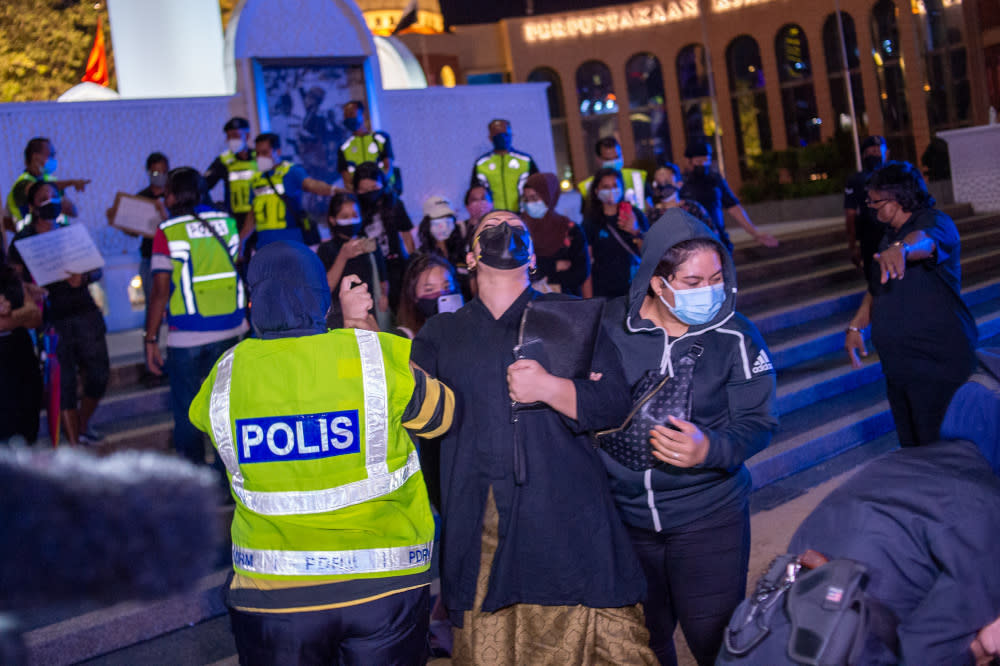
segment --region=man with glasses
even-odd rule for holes
[[[887,394],[901,446],[926,445],[937,440],[941,422],[953,394],[965,382],[975,365],[974,350],[978,336],[975,321],[961,297],[960,237],[952,219],[934,208],[935,202],[916,167],[906,162],[891,162],[871,176],[866,203],[885,231],[874,257],[867,294],[847,329],[845,345],[854,367],[861,368],[860,356],[867,356],[862,331],[871,324],[871,340],[878,353],[887,382]]]

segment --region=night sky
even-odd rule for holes
[[[492,0],[491,2],[466,0],[438,0],[447,25],[459,25],[475,23],[490,23],[505,18],[524,16],[528,0]],[[592,8],[620,4],[628,4],[635,0],[533,0],[535,14],[542,14]]]

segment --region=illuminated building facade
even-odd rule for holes
[[[592,147],[598,138],[615,133],[621,140],[626,163],[649,166],[661,160],[679,161],[690,138],[718,136],[728,178],[737,187],[756,159],[769,152],[813,145],[851,132],[856,119],[858,135],[885,134],[895,157],[916,162],[938,130],[986,123],[990,104],[1000,105],[1000,9],[990,0],[652,0],[587,10],[509,19],[490,24],[456,26],[447,34],[402,38],[425,65],[447,56],[457,58],[457,83],[546,81],[560,177],[579,182],[599,166]],[[431,66],[428,80],[441,80]]]

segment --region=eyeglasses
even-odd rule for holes
[[[875,200],[868,198],[865,202],[866,206],[874,208],[876,204],[881,204],[887,202],[893,201],[893,199],[879,199]]]

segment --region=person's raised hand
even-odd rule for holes
[[[343,253],[346,259],[353,259],[365,253],[366,238],[353,238],[344,244],[340,251]]]
[[[881,273],[881,283],[885,284],[891,279],[903,279],[906,267],[906,259],[905,252],[902,246],[898,245],[892,245],[884,251],[874,255],[874,260],[879,264]]]
[[[537,361],[530,359],[521,359],[507,367],[507,377],[510,400],[521,403],[544,402],[550,396],[549,381],[553,376]]]
[[[661,426],[655,426],[650,432],[650,442],[653,448],[653,456],[661,461],[677,467],[690,468],[702,463],[706,459],[710,444],[709,440],[701,430],[694,424],[685,420],[670,416],[669,421],[677,430]]]
[[[84,192],[86,187],[91,182],[91,179],[76,179],[71,181],[70,180],[70,185],[74,187],[78,192]]]
[[[357,275],[349,275],[342,278],[338,296],[345,323],[351,320],[363,320],[367,318],[374,304],[373,300],[367,286]]]

